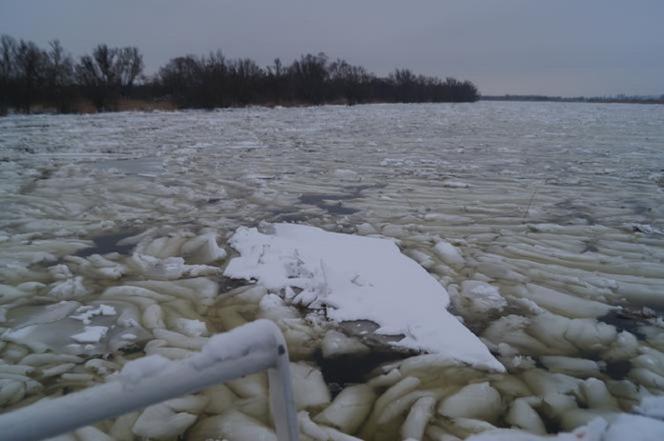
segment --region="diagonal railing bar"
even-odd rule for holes
[[[5,414],[0,415],[0,438],[5,441],[34,441],[56,436],[105,419],[114,417],[183,395],[199,391],[207,387],[267,369],[270,385],[270,403],[278,441],[298,441],[299,432],[291,379],[287,347],[281,331],[274,323],[268,320],[257,320],[222,334],[212,336],[201,352],[185,360],[160,363],[140,363],[140,359],[127,366],[114,378],[110,378],[107,383],[53,399],[45,398],[36,403]]]

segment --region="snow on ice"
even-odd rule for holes
[[[240,227],[230,239],[230,244],[240,253],[240,257],[232,259],[225,271],[225,275],[233,278],[256,279],[269,290],[275,292],[284,291],[288,301],[305,305],[311,309],[324,310],[327,317],[337,322],[360,320],[371,320],[380,326],[375,333],[386,335],[404,335],[395,345],[416,350],[448,355],[452,359],[479,367],[502,371],[503,367],[490,353],[484,344],[446,310],[450,300],[447,291],[418,264],[401,253],[392,241],[382,239],[327,232],[315,227],[291,224],[271,224],[263,226],[264,233],[255,228]]]
[[[105,336],[108,331],[108,327],[104,326],[85,326],[83,333],[76,334],[71,336],[72,339],[79,343],[97,343]]]

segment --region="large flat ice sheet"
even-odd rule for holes
[[[393,344],[399,346],[427,352],[448,355],[450,359],[481,367],[503,371],[503,367],[490,353],[484,344],[446,310],[450,300],[447,291],[417,263],[401,253],[395,244],[389,240],[328,232],[311,226],[291,224],[273,224],[261,229],[240,227],[230,239],[230,243],[241,255],[231,260],[225,271],[226,277],[254,279],[272,291],[282,293],[288,301],[305,305],[310,308],[324,310],[327,317],[333,321],[370,320],[380,325],[377,334],[394,335],[402,334],[406,337]]]

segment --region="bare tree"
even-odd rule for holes
[[[89,54],[82,56],[76,64],[57,40],[52,41],[47,49],[43,50],[33,43],[2,35],[0,39],[0,115],[12,108],[18,111],[31,112],[35,103],[53,106],[62,113],[73,110],[78,96],[88,97],[98,110],[112,110],[120,97],[168,99],[183,107],[213,108],[254,104],[318,104],[345,102],[350,105],[362,102],[452,102],[475,101],[480,98],[477,88],[472,82],[417,75],[407,69],[397,69],[385,79],[369,73],[362,66],[354,66],[342,59],[331,62],[324,53],[306,54],[286,65],[277,57],[271,66],[262,68],[249,58],[227,59],[221,51],[212,52],[206,56],[185,56],[172,59],[152,78],[143,77],[144,62],[137,47],[112,48],[102,43]]]
[[[333,95],[339,95],[344,97],[348,105],[356,104],[363,101],[367,93],[367,87],[372,77],[363,66],[354,66],[342,59],[338,59],[329,66],[329,78],[332,83],[333,91]]]
[[[128,94],[136,81],[136,80],[140,78],[144,68],[143,58],[142,56],[136,47],[125,47],[117,51],[117,57],[116,64],[117,74],[123,94]]]
[[[77,79],[87,96],[91,99],[98,110],[107,109],[122,94],[127,94],[136,80],[143,72],[143,60],[141,55],[135,47],[118,48],[110,48],[102,43],[94,49],[92,55],[82,56],[76,68]]]
[[[106,109],[115,97],[116,90],[115,89],[117,83],[113,66],[115,62],[116,50],[108,48],[106,45],[98,45],[93,51],[92,55],[85,55],[81,57],[79,62],[76,67],[76,71],[77,81],[83,89],[84,94],[88,96],[98,110],[102,110]]]
[[[17,43],[15,39],[7,35],[0,36],[0,115],[5,114],[15,99],[16,81],[16,65],[15,63],[17,47]]]
[[[309,54],[301,56],[300,60],[294,61],[289,68],[289,73],[294,84],[294,93],[296,99],[318,105],[325,101],[326,93],[325,83],[329,76],[328,67],[328,58],[326,54],[322,52],[316,55]]]
[[[253,101],[255,95],[259,92],[258,85],[264,73],[262,69],[251,59],[246,58],[235,60],[231,65],[231,82],[232,92],[231,96],[235,104],[246,105]]]
[[[32,42],[28,42],[21,40],[16,49],[15,61],[19,90],[19,108],[27,113],[30,113],[33,101],[44,81],[45,77],[45,69],[47,57],[46,53],[40,49],[37,45]]]
[[[284,82],[286,72],[280,58],[275,58],[272,66],[268,66],[266,69],[267,77],[267,87],[271,92],[273,102],[278,105],[281,104],[285,87]]]
[[[73,99],[74,69],[74,65],[72,57],[66,53],[58,40],[54,40],[50,42],[50,50],[47,54],[46,64],[46,94],[60,112],[67,112],[72,110]]]

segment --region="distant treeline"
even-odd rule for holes
[[[479,99],[478,90],[472,82],[416,75],[407,69],[397,69],[387,77],[379,77],[367,71],[364,67],[352,65],[341,59],[330,61],[324,53],[304,55],[286,66],[277,58],[271,66],[262,67],[249,58],[228,59],[219,51],[203,56],[190,55],[173,58],[154,75],[145,76],[142,53],[135,47],[113,48],[100,44],[88,55],[75,59],[54,39],[45,50],[30,41],[18,40],[3,34],[0,38],[0,114],[10,110],[27,113],[37,110],[49,110],[61,112],[78,112],[86,109],[100,111],[119,110],[126,102],[152,103],[159,108],[159,103],[184,108],[209,108],[254,105],[316,105],[330,103],[350,104],[384,102],[471,102]]]
[[[658,97],[652,96],[631,96],[621,95],[606,97],[566,97],[538,95],[504,95],[500,96],[481,96],[482,101],[524,101],[547,102],[568,102],[591,103],[620,103],[643,104],[664,104],[664,94]]]

